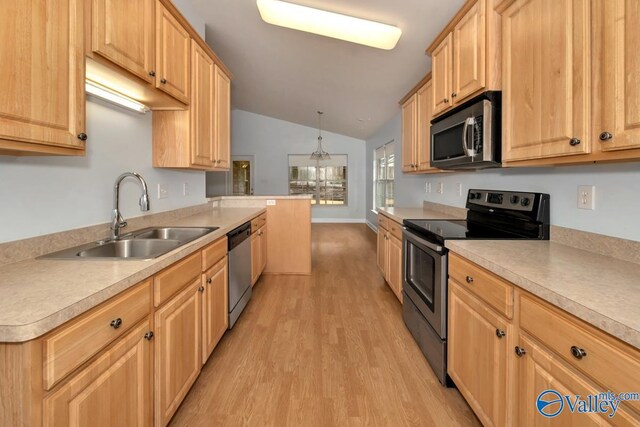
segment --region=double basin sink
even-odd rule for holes
[[[100,241],[44,255],[40,259],[123,259],[140,260],[153,259],[196,239],[204,236],[218,229],[220,227],[153,227],[136,231],[125,235],[119,240]]]

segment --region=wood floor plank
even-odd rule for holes
[[[172,420],[172,426],[325,426],[480,426],[479,422],[457,390],[441,386],[403,323],[401,306],[396,297],[385,283],[376,266],[376,243],[374,233],[362,224],[313,224],[312,229],[313,272],[311,276],[262,276],[254,287],[252,299],[233,329],[225,334],[202,371],[200,377]]]

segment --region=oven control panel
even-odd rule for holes
[[[467,205],[472,204],[492,208],[496,208],[530,212],[534,209],[536,194],[534,193],[512,192],[500,191],[478,190],[469,190],[467,201]]]

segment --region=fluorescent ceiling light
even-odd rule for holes
[[[147,106],[135,100],[97,83],[87,80],[85,83],[86,92],[97,97],[120,106],[130,109],[143,114],[151,110]]]
[[[266,22],[271,24],[347,41],[381,49],[389,50],[395,47],[402,33],[398,27],[317,9],[277,0],[257,0],[257,5],[262,18]]]

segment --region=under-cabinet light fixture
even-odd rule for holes
[[[97,83],[87,80],[85,83],[85,88],[87,93],[114,104],[144,114],[150,110],[147,106],[135,100]]]
[[[257,0],[257,5],[261,16],[264,21],[271,24],[307,32],[386,50],[390,50],[395,47],[402,33],[398,27],[318,9],[312,8],[278,0]]]

